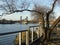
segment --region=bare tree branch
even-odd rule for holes
[[[46,25],[45,34],[45,36],[46,34],[45,39],[49,40],[50,38],[49,31],[50,33],[49,26],[50,28],[49,23],[50,25],[49,21],[49,17],[50,15],[53,11],[56,4],[57,0],[54,0],[53,4],[52,5],[52,9],[46,13]]]
[[[48,10],[48,14],[52,13],[56,4],[57,0],[55,0],[52,5],[52,8],[49,12]]]
[[[7,11],[7,9],[2,5],[0,5],[1,10]]]

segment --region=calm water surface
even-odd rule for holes
[[[26,24],[28,25],[24,24],[0,24],[0,33],[11,32],[18,31],[26,29],[28,29],[29,26],[37,25],[39,24]],[[14,45],[14,41],[17,34],[10,34],[8,35],[0,36],[0,45]]]

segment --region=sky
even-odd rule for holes
[[[22,16],[22,19],[25,19],[28,15],[28,19],[31,20],[31,16],[29,12],[27,13],[28,12],[24,12],[20,13],[16,13],[9,15],[3,15],[2,19],[5,18],[3,19],[12,20],[20,20],[20,16]]]
[[[0,18],[1,19],[14,20],[20,20],[20,16],[22,16],[23,19],[27,17],[25,16],[28,16],[28,19],[31,20],[32,18],[31,13],[27,11],[23,12],[14,13],[9,15],[5,15],[1,17]],[[34,5],[33,3],[34,3],[39,4],[45,6],[47,6],[51,8],[51,6],[53,2],[52,0],[33,0],[33,1],[32,3],[32,0],[30,0],[26,2],[30,3],[29,9],[33,9]],[[60,17],[60,10],[59,6],[55,6],[55,9],[54,10],[56,18],[58,18],[59,15]],[[3,4],[2,0],[1,2],[0,0],[0,4]],[[19,0],[17,4],[20,3],[21,3]],[[0,11],[1,13],[0,14],[4,11]],[[24,1],[25,0],[23,0],[23,1]]]

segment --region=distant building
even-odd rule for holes
[[[22,21],[22,16],[20,16],[20,21]]]
[[[22,16],[20,16],[20,23],[22,23]]]
[[[28,21],[28,16],[26,16],[26,20]]]

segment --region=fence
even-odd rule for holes
[[[0,38],[2,36],[8,35],[8,36],[12,34],[18,33],[19,36],[19,41],[18,42],[19,42],[19,45],[22,45],[22,32],[25,32],[26,35],[26,45],[30,45],[40,37],[40,28],[41,28],[38,24],[37,26],[31,26],[28,28],[28,30],[16,31],[15,32],[0,33]],[[8,40],[6,44],[2,44],[0,43],[1,45],[8,45],[7,43],[8,43]],[[37,37],[34,39],[34,36]],[[30,32],[31,32],[31,35],[30,35]],[[34,33],[36,33],[36,35]],[[31,36],[31,38],[29,38]],[[10,43],[9,45],[11,45]],[[30,31],[30,32],[29,31]],[[16,39],[16,38],[15,38]],[[31,40],[31,41],[30,40]],[[4,43],[4,42],[3,42]],[[15,44],[14,44],[15,45]]]

